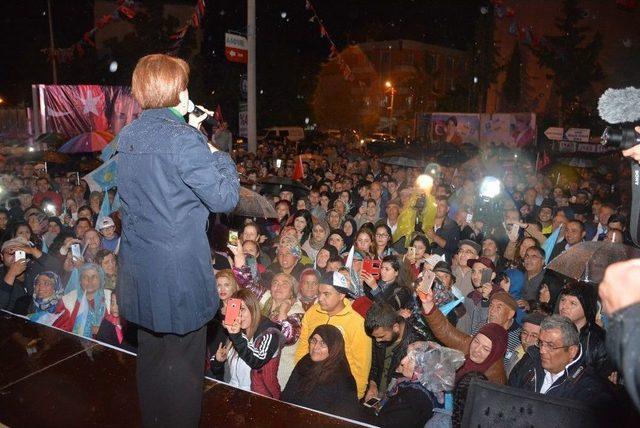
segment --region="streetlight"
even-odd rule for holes
[[[389,90],[391,94],[390,105],[388,108],[389,110],[389,132],[392,136],[393,135],[392,128],[393,112],[394,100],[394,96],[396,91],[391,82],[390,81],[386,81],[385,83],[385,87]]]

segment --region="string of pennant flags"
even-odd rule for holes
[[[351,69],[339,52],[337,47],[328,32],[322,20],[318,15],[316,10],[310,0],[305,0],[305,8],[311,12],[312,16],[309,21],[318,23],[321,37],[327,39],[330,51],[329,58],[330,61],[336,61],[343,75],[345,80],[353,82],[355,81],[355,77]]]
[[[66,48],[57,48],[52,51],[48,48],[42,50],[50,59],[55,58],[58,63],[67,63],[78,57],[83,57],[87,48],[95,48],[95,35],[97,32],[113,22],[123,20],[131,20],[136,16],[137,12],[135,4],[133,0],[117,0],[117,7],[112,13],[104,15],[97,20],[95,26],[84,33],[80,40]]]
[[[52,51],[48,48],[42,50],[50,59],[54,57],[58,63],[67,63],[76,58],[83,57],[87,49],[96,47],[95,40],[95,34],[111,23],[123,20],[132,20],[138,13],[137,7],[134,0],[117,0],[117,6],[112,13],[104,15],[97,20],[95,26],[84,33],[80,40],[66,48],[57,48]],[[192,27],[196,29],[200,28],[202,20],[205,14],[206,6],[204,0],[198,0],[190,19],[173,34],[169,37],[173,42],[167,51],[170,54],[176,54],[182,44],[187,31]]]
[[[173,43],[166,53],[170,54],[176,54],[180,48],[189,29],[192,27],[197,30],[200,26],[205,13],[206,7],[204,0],[198,0],[195,7],[191,17],[189,21],[179,28],[174,34],[170,36],[170,39],[173,40]]]

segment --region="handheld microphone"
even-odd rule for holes
[[[213,117],[213,115],[206,112],[198,107],[190,100],[189,99],[188,106],[188,113],[192,113],[197,116],[201,116],[203,114],[207,114],[207,118],[203,121],[206,123],[215,128],[219,126],[219,122]]]

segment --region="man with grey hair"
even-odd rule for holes
[[[554,315],[544,319],[541,324],[539,338],[536,346],[531,346],[527,349],[526,354],[514,368],[509,377],[509,385],[514,387],[555,397],[577,400],[593,408],[596,414],[601,414],[602,409],[614,410],[615,400],[611,385],[596,374],[586,364],[577,328],[569,318],[559,315]]]

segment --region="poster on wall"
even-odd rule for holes
[[[482,147],[503,146],[511,149],[522,148],[536,144],[536,117],[535,113],[499,113],[495,114],[481,114],[481,137],[480,139]]]
[[[480,118],[478,114],[455,113],[434,113],[431,115],[432,133],[432,138],[434,142],[439,142],[452,144],[458,146],[466,143],[478,145],[480,141]]]

